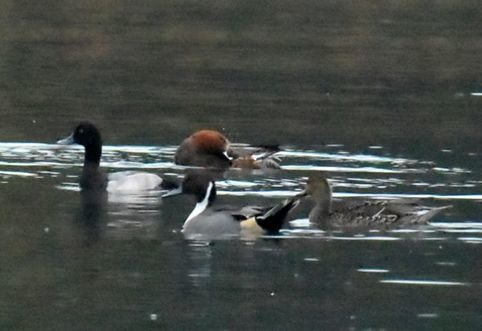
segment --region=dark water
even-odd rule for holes
[[[378,2],[321,1],[187,1],[0,1],[0,329],[10,330],[289,329],[359,330],[479,329],[482,324],[482,293],[481,94],[482,6],[476,1]],[[454,205],[430,224],[420,228],[379,232],[331,233],[303,229],[283,231],[282,236],[247,242],[235,239],[207,245],[185,241],[179,229],[192,207],[192,201],[181,197],[163,201],[156,192],[145,196],[109,195],[108,200],[83,198],[76,186],[82,160],[82,149],[57,147],[53,142],[69,133],[75,123],[86,118],[100,125],[106,145],[101,165],[111,171],[135,169],[180,176],[184,170],[171,162],[176,145],[193,130],[206,127],[222,130],[232,141],[249,144],[281,144],[285,150],[279,154],[283,170],[265,173],[232,171],[219,183],[220,199],[230,204],[273,203],[300,190],[309,173],[328,171],[336,196],[415,197],[430,205]]]

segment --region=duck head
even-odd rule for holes
[[[75,128],[71,135],[56,142],[59,144],[64,145],[77,144],[81,145],[85,147],[85,161],[88,162],[99,163],[102,150],[102,139],[99,131],[95,125],[89,122],[80,122]]]
[[[309,177],[306,183],[305,188],[302,192],[296,196],[302,197],[309,196],[314,201],[315,205],[314,211],[321,216],[328,215],[331,211],[331,204],[332,194],[331,187],[324,173],[318,173]]]
[[[184,140],[176,151],[175,156],[175,164],[216,168],[227,168],[231,166],[232,155],[228,155],[230,142],[226,137],[219,132],[214,130],[199,130]]]

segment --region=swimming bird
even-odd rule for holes
[[[181,186],[178,188],[167,193],[163,197],[171,196],[183,193],[196,196],[196,205],[183,224],[182,232],[187,239],[206,240],[229,238],[234,236],[251,237],[255,237],[265,234],[277,234],[283,225],[286,217],[290,210],[297,205],[298,198],[287,199],[274,206],[265,207],[253,206],[246,206],[238,209],[212,206],[216,198],[216,186],[214,181],[208,172],[192,172],[187,174]]]
[[[274,153],[278,151],[277,149],[272,149],[260,155],[254,155],[254,153],[249,155],[242,155],[230,146],[230,141],[222,134],[215,130],[200,130],[193,133],[182,142],[175,152],[175,163],[181,165],[226,169],[230,167],[249,169],[274,168],[280,168],[276,159],[272,157]]]
[[[307,181],[305,190],[296,196],[300,197],[310,196],[315,203],[309,215],[310,222],[327,228],[348,227],[387,228],[401,227],[420,224],[425,224],[432,218],[442,211],[452,206],[432,207],[424,206],[419,204],[415,201],[403,199],[385,200],[369,200],[351,199],[332,201],[332,191],[329,183],[323,174],[311,175]]]
[[[102,151],[102,137],[97,127],[93,124],[89,122],[81,122],[75,128],[72,134],[67,138],[57,141],[57,144],[67,145],[74,144],[79,144],[85,147],[84,163],[79,183],[82,190],[106,190],[113,193],[126,192],[132,193],[162,188],[172,189],[174,184],[152,173],[132,171],[126,171],[118,172],[106,175],[104,171],[100,168],[100,162]]]

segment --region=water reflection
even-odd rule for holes
[[[79,192],[80,198],[80,211],[77,216],[76,222],[84,233],[84,245],[88,247],[94,245],[99,241],[105,229],[106,216],[107,210],[107,193],[104,191],[96,190],[84,191]]]
[[[295,153],[289,152],[281,152],[282,165],[285,170],[296,174],[300,174],[312,171],[329,171],[335,174],[359,174],[355,176],[349,176],[341,181],[337,177],[333,176],[335,186],[346,187],[371,188],[391,188],[403,185],[412,185],[418,187],[428,187],[440,192],[444,188],[456,187],[467,188],[476,188],[480,185],[480,181],[470,175],[472,170],[455,166],[450,168],[437,165],[435,161],[428,161],[399,158],[393,158],[386,156],[348,154],[335,150],[330,153],[316,153],[300,150]],[[48,176],[58,176],[60,170],[81,167],[82,148],[75,148],[63,149],[56,145],[17,143],[0,143],[1,166],[3,171],[9,171],[13,174],[36,175],[41,178]],[[173,147],[153,146],[105,146],[102,167],[120,170],[148,170],[177,173],[182,172],[183,167],[175,166],[172,162]],[[230,181],[229,187],[238,187],[254,184],[254,182],[244,181]],[[290,184],[289,177],[284,179],[283,186]],[[264,179],[259,177],[257,183],[268,183]],[[383,167],[373,166],[378,164],[387,164]],[[456,179],[453,183],[443,179]],[[382,176],[372,178],[377,174]]]
[[[0,170],[29,173],[34,176],[2,175],[4,193],[17,185],[37,187],[44,197],[67,196],[60,204],[49,203],[49,213],[59,213],[63,216],[51,216],[52,221],[42,228],[44,241],[37,242],[37,247],[56,246],[56,251],[64,252],[58,261],[60,280],[54,274],[48,281],[62,281],[71,289],[58,294],[65,311],[77,310],[102,319],[101,314],[75,303],[95,302],[97,307],[111,306],[111,319],[129,312],[130,324],[138,326],[148,322],[173,327],[198,325],[213,329],[229,326],[234,315],[243,317],[235,326],[270,328],[274,318],[284,320],[287,314],[296,326],[324,325],[328,328],[356,328],[405,326],[406,320],[435,321],[447,318],[447,302],[477,302],[479,294],[478,248],[482,242],[479,197],[480,183],[473,168],[463,169],[456,164],[439,170],[438,163],[412,159],[400,170],[389,155],[379,164],[376,156],[363,159],[332,148],[327,158],[311,157],[318,152],[298,150],[296,157],[284,156],[281,161],[300,168],[267,174],[228,172],[225,178],[218,181],[220,198],[230,204],[270,204],[281,196],[290,196],[300,191],[307,176],[319,167],[334,167],[332,184],[340,191],[336,196],[388,198],[410,196],[422,199],[444,199],[455,206],[448,213],[422,227],[385,231],[322,231],[299,219],[277,237],[266,237],[250,242],[235,240],[216,241],[212,244],[184,241],[179,230],[192,205],[191,201],[163,201],[158,191],[137,195],[87,194],[79,191],[77,183],[82,155],[80,150],[58,151],[51,145],[33,145],[29,147],[15,144],[0,146],[1,160]],[[145,168],[177,177],[183,176],[185,168],[172,165],[172,147],[106,146],[105,165],[122,170],[141,170]],[[377,168],[380,164],[396,173],[352,171],[346,168]],[[47,248],[36,254],[48,266],[52,258]],[[466,315],[473,319],[478,315],[473,305],[465,305]],[[32,229],[27,222],[14,225],[27,233]],[[97,293],[105,294],[106,305],[99,301]],[[71,261],[65,274],[64,255]],[[384,318],[374,314],[373,310],[384,312]],[[359,302],[371,302],[366,307]],[[45,285],[37,280],[38,288]],[[10,200],[10,208],[17,209]],[[121,293],[129,293],[129,300]]]
[[[157,231],[159,221],[161,200],[161,192],[155,191],[137,194],[133,193],[125,193],[113,194],[103,191],[78,190],[78,188],[72,189],[79,195],[80,201],[80,206],[79,210],[75,215],[75,222],[79,227],[83,234],[85,246],[90,246],[106,239],[103,237],[128,238],[132,236],[138,236],[146,238],[155,238]]]
[[[380,280],[380,283],[389,284],[411,285],[428,286],[468,286],[471,284],[467,283],[459,282],[446,281],[428,280],[416,280],[396,279],[388,279],[384,280]]]
[[[227,173],[224,179],[217,182],[219,195],[229,200],[238,197],[249,200],[266,199],[268,205],[275,198],[292,196],[301,190],[303,183],[309,174],[321,170],[331,170],[330,180],[336,191],[333,197],[340,198],[348,197],[384,199],[405,198],[444,200],[448,203],[454,204],[454,208],[434,222],[441,221],[453,217],[462,220],[480,217],[480,205],[469,202],[482,200],[479,193],[482,182],[477,179],[475,169],[458,167],[456,163],[451,167],[440,167],[439,162],[376,154],[384,149],[375,148],[373,154],[351,154],[344,151],[342,145],[325,145],[329,152],[313,150],[291,149],[279,153],[283,166],[283,171],[264,173],[247,173],[234,170]],[[77,191],[78,176],[81,164],[83,152],[82,148],[63,149],[56,145],[29,143],[0,143],[0,175],[4,184],[8,184],[15,176],[27,180],[55,180],[60,190]],[[106,146],[101,166],[118,170],[146,170],[174,177],[182,177],[185,169],[171,163],[176,146],[124,146]],[[154,218],[159,216],[161,201],[159,192],[154,191],[137,195],[121,194],[109,194],[107,199],[110,219],[107,223],[110,228],[132,228],[155,224]],[[296,228],[284,233],[291,236],[323,236],[322,232],[318,232],[301,223],[292,225]],[[478,234],[476,222],[464,223],[472,233]],[[92,205],[93,210],[104,210],[105,206],[97,206],[86,198],[85,206]],[[460,238],[475,244],[477,237],[467,236]],[[142,215],[150,215],[152,221],[146,222],[138,219]],[[86,215],[83,219],[95,218],[94,215]],[[449,233],[451,229],[435,229]],[[307,228],[303,234],[300,228]],[[301,211],[298,216],[304,216]]]
[[[212,273],[212,245],[206,242],[199,242],[191,241],[187,247],[187,251],[189,270],[187,275],[189,279],[191,284],[195,287],[200,288],[206,288],[210,281],[211,281],[210,277]]]
[[[0,68],[0,205],[0,294],[0,329],[64,330],[119,329],[236,329],[359,330],[480,329],[481,313],[481,162],[480,1],[283,1],[146,1],[73,1],[1,1],[2,22]],[[184,170],[172,163],[175,145],[197,128],[221,128],[231,140],[254,144],[289,144],[281,154],[283,171],[269,174],[232,172],[220,185],[220,198],[232,204],[270,204],[277,198],[297,193],[311,171],[328,171],[339,196],[412,197],[436,204],[451,204],[455,207],[426,227],[387,232],[329,233],[308,228],[290,229],[275,241],[265,237],[248,245],[236,239],[194,248],[177,232],[191,207],[182,201],[165,203],[155,196],[137,197],[83,198],[76,188],[82,160],[82,149],[62,150],[48,144],[24,143],[20,141],[52,142],[64,127],[81,119],[92,120],[104,128],[108,140],[101,166],[119,170],[144,170],[181,176]]]

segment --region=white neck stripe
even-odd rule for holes
[[[209,201],[209,197],[213,188],[213,184],[211,181],[206,191],[206,195],[202,201],[197,203],[195,207],[190,214],[184,223],[183,228],[185,228],[188,223],[194,218],[200,214],[207,208]]]
[[[225,155],[228,160],[233,160],[233,158],[229,156],[227,151],[224,151],[223,153],[224,157]]]

